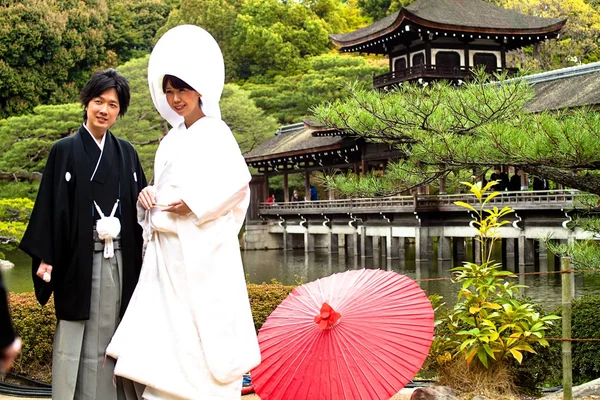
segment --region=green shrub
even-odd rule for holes
[[[51,377],[52,351],[53,339],[56,322],[53,299],[44,307],[40,306],[33,293],[9,293],[9,300],[11,313],[16,333],[22,340],[22,351],[15,363],[14,372],[36,379],[49,382]]]
[[[15,250],[24,233],[33,208],[33,201],[26,198],[16,198],[6,199],[0,198],[0,244],[0,259],[4,258],[2,251],[10,251]]]
[[[549,346],[543,346],[538,343],[533,343],[532,347],[535,353],[524,353],[522,363],[512,361],[510,368],[514,383],[520,392],[531,394],[539,394],[540,387],[550,387],[562,385],[562,350],[560,341],[548,340]],[[562,329],[561,322],[559,321],[548,328],[546,332],[546,337],[560,337]],[[556,310],[551,313],[545,310],[539,305],[535,304],[534,308],[542,317],[550,314],[561,315],[561,310]],[[518,299],[523,303],[531,303],[531,298],[522,298]]]
[[[600,296],[587,295],[572,302],[572,337],[577,338],[600,339]],[[600,377],[600,342],[594,341],[574,341],[572,345],[573,378],[574,384],[578,384],[590,381]]]
[[[53,299],[44,307],[40,306],[33,293],[10,293],[9,298],[10,308],[17,335],[21,337],[23,344],[22,352],[15,364],[14,372],[39,380],[50,382],[51,378],[52,350],[53,338],[56,322]],[[272,311],[284,300],[294,287],[274,283],[257,285],[248,283],[248,293],[255,325],[257,332]]]
[[[288,295],[295,287],[274,283],[269,284],[247,284],[248,291],[255,327],[257,331],[261,328],[266,319],[274,310]]]
[[[485,393],[509,397],[515,391],[526,389],[535,389],[535,384],[540,376],[536,374],[528,376],[512,366],[522,363],[527,353],[536,354],[535,345],[537,349],[550,346],[544,338],[547,331],[553,328],[557,315],[543,315],[537,306],[518,297],[520,285],[506,281],[505,277],[515,277],[511,272],[501,270],[501,265],[491,259],[494,242],[500,238],[498,229],[509,222],[506,216],[514,211],[509,208],[485,207],[488,202],[500,193],[486,193],[497,181],[492,181],[482,188],[480,184],[466,184],[478,202],[478,207],[465,202],[454,203],[465,208],[478,218],[472,223],[477,233],[476,239],[480,244],[481,263],[464,262],[462,266],[451,269],[454,274],[454,283],[460,286],[457,302],[451,310],[439,310],[436,314],[436,327],[434,340],[430,349],[427,367],[437,371],[441,384],[469,393]],[[534,384],[533,388],[521,388],[520,384]],[[439,297],[431,301],[438,310]]]

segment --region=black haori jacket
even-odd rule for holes
[[[51,148],[41,182],[37,197],[27,229],[20,244],[20,248],[32,257],[32,273],[36,297],[43,306],[54,291],[56,318],[64,320],[89,320],[92,279],[93,245],[93,232],[94,220],[92,214],[93,202],[90,178],[93,172],[84,149],[82,135],[89,135],[83,125],[75,135],[57,141]],[[143,243],[141,229],[137,222],[136,204],[138,194],[147,184],[137,153],[131,144],[107,132],[106,141],[112,141],[117,152],[120,185],[122,270],[123,274],[121,312],[122,316],[134,291],[141,269]],[[41,259],[53,266],[50,283],[46,283],[36,275]]]

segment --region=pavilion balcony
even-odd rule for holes
[[[420,65],[398,70],[385,74],[373,77],[373,86],[377,89],[386,87],[401,83],[406,81],[410,81],[418,79],[431,80],[469,80],[473,75],[472,69],[462,66],[456,67],[422,64]],[[487,68],[486,72],[490,74],[506,72],[510,75],[515,75],[519,71],[515,68],[501,68],[493,69]]]

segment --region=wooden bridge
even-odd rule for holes
[[[357,213],[366,214],[386,212],[401,213],[426,212],[439,211],[443,212],[460,211],[465,211],[465,208],[454,204],[459,201],[478,207],[479,203],[476,197],[470,194],[432,195],[400,196],[381,198],[363,198],[292,202],[282,203],[259,203],[259,214],[265,216],[299,214],[342,214]],[[486,204],[486,208],[495,206],[499,208],[509,206],[516,211],[523,210],[561,210],[573,208],[575,198],[580,194],[576,190],[552,190],[550,191],[530,191],[506,192],[493,198]]]
[[[476,234],[470,223],[475,219],[475,214],[454,203],[461,201],[479,209],[479,202],[473,194],[467,193],[446,195],[426,195],[288,202],[271,204],[259,203],[258,210],[260,221],[248,222],[246,226],[246,245],[250,248],[278,248],[286,250],[301,247],[307,252],[314,251],[315,247],[323,247],[334,253],[343,247],[347,254],[363,257],[378,257],[397,258],[403,256],[406,240],[415,240],[416,261],[428,261],[437,256],[438,260],[448,260],[465,253],[465,242],[474,238]],[[568,223],[581,193],[575,190],[553,190],[549,191],[533,191],[505,192],[489,200],[485,208],[508,206],[515,211],[507,217],[510,223],[500,228],[505,256],[512,259],[518,267],[532,267],[536,258],[545,255],[544,245],[539,239],[551,236],[553,240],[568,241],[590,237],[589,233],[570,229]],[[477,262],[478,242],[473,240],[474,258]],[[437,254],[434,254],[434,241],[437,242]]]

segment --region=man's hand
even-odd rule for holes
[[[18,338],[13,341],[14,342],[5,348],[0,349],[0,373],[4,373],[8,372],[11,368],[16,357],[21,351],[21,339]]]
[[[192,212],[188,205],[182,200],[179,200],[168,204],[168,207],[164,208],[163,211],[170,212],[183,216],[186,216]]]
[[[43,261],[41,261],[41,262],[36,273],[36,275],[42,279],[46,282],[50,282],[52,270],[53,268],[52,266]]]
[[[152,186],[148,186],[142,190],[139,194],[138,197],[138,201],[142,206],[144,209],[149,210],[155,205],[155,194],[154,189]]]

